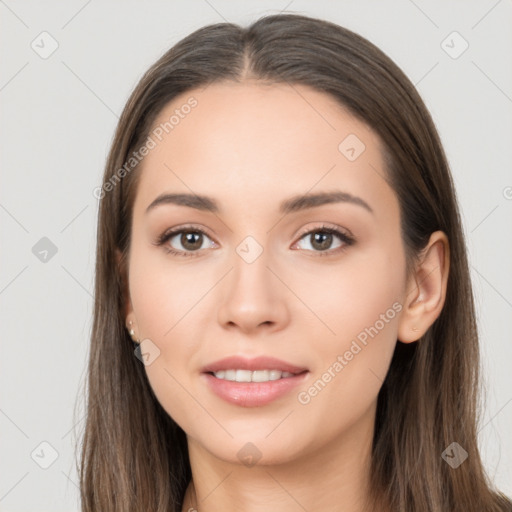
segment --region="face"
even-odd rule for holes
[[[151,386],[164,409],[183,428],[191,442],[220,460],[238,462],[251,450],[266,463],[290,461],[344,441],[356,430],[373,423],[377,397],[396,343],[402,301],[406,295],[404,250],[400,234],[399,206],[395,194],[383,178],[385,172],[377,136],[325,94],[304,86],[216,83],[203,90],[188,91],[165,107],[155,122],[150,152],[144,158],[134,204],[128,272],[129,300],[126,312],[149,355],[145,369]],[[173,194],[191,195],[186,205],[171,199]],[[171,130],[160,127],[175,114]],[[197,196],[207,196],[213,202],[194,201]],[[321,196],[307,202],[307,195],[334,194]]]

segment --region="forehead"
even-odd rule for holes
[[[221,203],[262,206],[262,201],[280,203],[282,198],[297,194],[337,189],[367,198],[368,202],[392,198],[393,194],[383,179],[385,173],[378,136],[366,125],[354,117],[331,96],[303,85],[223,82],[211,84],[205,88],[189,91],[178,96],[159,113],[150,132],[153,147],[143,160],[137,196],[147,204],[162,192],[182,192],[203,194],[218,197]]]

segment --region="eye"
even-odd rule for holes
[[[178,228],[174,228],[165,232],[159,237],[155,243],[158,246],[164,246],[165,251],[176,256],[184,257],[197,256],[201,250],[215,247],[216,243],[210,238],[204,230],[198,227],[187,226]],[[292,248],[298,247],[302,240],[308,241],[311,248],[305,250],[315,253],[319,256],[325,256],[340,252],[344,250],[349,246],[355,243],[355,239],[351,236],[337,228],[324,225],[311,229],[302,234],[299,240]],[[337,238],[339,242],[335,247],[331,247]]]
[[[155,245],[163,246],[167,252],[177,256],[182,256],[186,257],[191,256],[196,256],[199,251],[206,248],[213,247],[215,244],[206,233],[204,230],[196,227],[181,227],[167,231],[160,236]],[[207,238],[210,242],[205,244]]]
[[[301,235],[300,241],[296,243],[294,247],[296,247],[302,240],[307,241],[312,249],[305,249],[307,250],[318,253],[319,256],[324,256],[339,252],[344,250],[355,242],[354,238],[346,233],[336,228],[323,225],[319,227],[308,231]],[[336,239],[342,242],[332,248],[332,246]]]

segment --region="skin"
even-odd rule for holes
[[[397,341],[416,342],[440,314],[445,299],[448,270],[448,242],[443,232],[434,232],[413,274],[406,277],[404,248],[400,234],[399,205],[395,194],[386,181],[378,136],[324,93],[303,86],[246,81],[239,83],[219,83],[178,96],[159,113],[155,128],[193,95],[198,104],[144,159],[134,204],[125,319],[131,321],[137,340],[149,339],[161,352],[145,370],[159,402],[187,434],[193,480],[186,493],[183,511],[268,511],[268,505],[283,512],[310,510],[362,511],[367,490],[370,453],[378,395]],[[201,379],[200,369],[206,364],[231,355],[275,357],[310,370],[302,386],[266,406],[248,408],[228,403],[211,392]],[[356,336],[377,321],[396,302],[401,309],[307,404],[299,403],[298,392],[307,390],[349,349]],[[352,203],[331,203],[282,216],[278,210],[280,202],[292,196],[340,189],[365,200],[374,213]],[[167,229],[190,224],[208,231],[192,257],[175,256],[153,243]],[[163,192],[195,193],[216,198],[222,210],[216,214],[174,204],[159,205],[146,213],[147,207]],[[322,232],[322,222],[353,234],[356,243],[339,250],[345,243],[334,235],[330,246],[322,251],[306,231]],[[357,159],[350,162],[337,147],[349,134],[355,134],[367,146]],[[264,250],[250,265],[235,250],[249,234]],[[256,466],[246,466],[236,454],[250,441],[262,454]],[[186,252],[176,235],[167,245]]]

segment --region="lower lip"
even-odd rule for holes
[[[202,374],[211,390],[218,396],[228,402],[243,407],[256,407],[265,405],[283,396],[297,386],[302,383],[309,372],[307,371],[292,377],[282,378],[277,380],[257,383],[253,382],[242,382],[230,381],[216,378],[214,375],[207,373]]]

